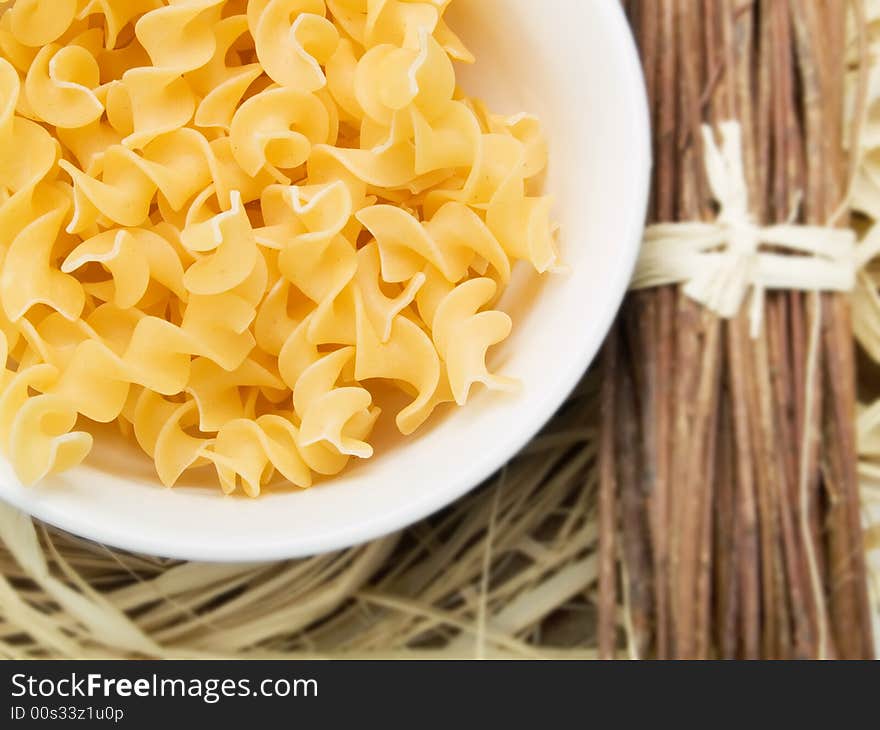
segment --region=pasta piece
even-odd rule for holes
[[[236,110],[248,88],[258,78],[263,74],[263,69],[259,63],[253,63],[236,66],[227,64],[227,58],[237,40],[248,31],[248,21],[246,15],[234,15],[222,19],[214,26],[215,46],[214,54],[207,64],[186,74],[186,80],[190,86],[201,99],[197,107],[194,120],[196,126],[206,128],[217,127],[228,133]]]
[[[120,34],[125,27],[135,19],[148,12],[160,8],[164,0],[89,0],[79,4],[83,6],[77,15],[78,19],[85,19],[97,15],[103,16],[104,34],[107,49],[115,49]]]
[[[255,267],[258,255],[255,238],[238,191],[232,191],[230,210],[222,212],[206,221],[189,225],[182,233],[181,240],[184,246],[193,252],[210,254],[198,259],[189,267],[184,275],[184,285],[188,291],[198,295],[216,295],[232,290],[244,281]]]
[[[252,497],[259,497],[263,486],[269,482],[276,470],[290,483],[298,487],[307,488],[313,483],[311,472],[299,453],[297,444],[298,432],[292,422],[279,415],[265,415],[256,420],[240,419],[228,422],[220,431],[211,450],[206,455],[215,465],[222,489],[227,493],[234,492],[240,484],[246,494]]]
[[[287,184],[292,181],[280,170],[297,168],[308,160],[313,144],[325,143],[329,139],[330,121],[326,108],[316,96],[296,89],[280,88],[269,90],[250,99],[239,108],[232,120],[230,132],[231,149],[236,161],[245,173],[253,177],[263,170],[268,171],[277,181]]]
[[[186,433],[184,427],[196,412],[194,402],[189,402],[181,404],[169,402],[156,393],[145,388],[137,399],[134,414],[134,433],[141,448],[155,460],[158,477],[167,486],[172,486],[186,470],[194,465],[203,457],[207,458],[207,450],[211,440],[196,438]]]
[[[77,9],[77,0],[59,0],[49,3],[38,0],[16,0],[9,12],[12,31],[18,41],[24,45],[36,47],[53,43],[67,31],[75,17]]]
[[[355,456],[366,459],[373,455],[372,447],[359,439],[357,435],[346,433],[346,427],[355,417],[367,418],[379,412],[372,408],[372,395],[362,387],[335,387],[344,367],[354,358],[355,348],[349,347],[337,351],[318,360],[302,372],[293,391],[293,405],[302,423],[298,441],[300,448],[308,451],[308,447],[323,445],[336,451],[341,456]]]
[[[325,5],[324,0],[256,0],[249,3],[248,12],[251,31],[255,41],[257,56],[266,73],[278,84],[307,93],[323,88],[326,82],[322,67],[334,53],[340,37],[334,25],[324,17]]]
[[[114,284],[114,304],[122,309],[136,306],[145,295],[151,281],[158,281],[185,302],[188,296],[184,283],[183,267],[177,253],[171,244],[156,233],[142,229],[118,229],[104,232],[84,241],[67,256],[60,269],[63,273],[72,273],[92,263],[99,263],[111,274]]]
[[[96,60],[85,48],[75,45],[61,47],[53,44],[42,47],[27,72],[25,88],[30,109],[41,119],[57,127],[74,128],[85,126],[97,120],[104,112],[103,105],[94,92],[100,81],[100,71]]]
[[[432,322],[433,337],[438,353],[445,364],[450,388],[457,404],[465,405],[471,385],[478,382],[496,390],[516,390],[520,384],[515,379],[490,374],[486,368],[485,359],[488,348],[503,341],[510,334],[512,323],[509,315],[498,311],[478,311],[494,297],[496,285],[492,279],[478,278],[464,282],[447,295],[436,308]]]
[[[247,416],[245,405],[241,392],[241,387],[254,386],[282,390],[286,387],[279,376],[253,360],[246,360],[237,368],[231,371],[224,369],[208,358],[201,357],[193,361],[187,390],[193,397],[199,413],[199,429],[206,433],[219,431],[225,423]]]
[[[395,317],[388,342],[383,342],[375,332],[367,316],[361,295],[356,295],[357,336],[355,378],[360,381],[378,378],[403,382],[416,392],[416,399],[396,416],[396,423],[404,436],[412,433],[430,416],[432,400],[440,380],[440,364],[438,355],[430,339],[420,327],[404,316]]]
[[[35,305],[41,304],[51,307],[69,319],[80,318],[85,302],[85,295],[81,284],[73,277],[54,268],[51,261],[53,248],[67,210],[66,206],[46,213],[24,228],[9,246],[0,279],[0,290],[6,315],[13,322],[19,320]]]

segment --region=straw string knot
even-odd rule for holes
[[[705,154],[705,167],[711,191],[719,210],[715,222],[662,223],[647,227],[631,288],[640,289],[682,283],[685,294],[725,319],[736,316],[751,290],[750,319],[752,337],[760,334],[765,290],[780,289],[811,291],[850,291],[855,285],[857,268],[856,237],[852,230],[796,224],[797,205],[787,223],[764,226],[757,223],[748,208],[748,192],[743,165],[742,134],[738,121],[725,121],[718,126],[722,145],[717,144],[712,129],[704,124],[702,129]]]

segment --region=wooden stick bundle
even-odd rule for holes
[[[867,658],[873,653],[856,476],[854,356],[848,303],[845,295],[787,292],[766,294],[762,331],[753,339],[746,315],[724,321],[692,301],[674,286],[632,294],[606,347],[600,461],[600,655],[610,658],[618,645],[616,607],[621,602],[630,656],[663,658]],[[651,219],[658,222],[712,219],[715,213],[703,167],[700,125],[734,119],[741,124],[750,209],[760,223],[783,222],[792,218],[820,225],[845,222],[839,214],[849,175],[842,150],[845,3],[827,0],[631,0],[625,3],[642,52],[654,123],[656,164]]]

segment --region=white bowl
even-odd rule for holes
[[[379,447],[373,460],[357,464],[341,477],[306,492],[276,491],[255,499],[221,496],[219,491],[184,484],[172,490],[160,487],[149,462],[116,440],[99,444],[86,464],[29,488],[22,487],[7,463],[0,464],[0,496],[32,515],[68,531],[105,544],[161,556],[210,561],[256,561],[303,556],[353,545],[397,530],[456,500],[502,466],[540,429],[564,401],[595,356],[622,300],[636,257],[646,209],[650,163],[648,113],[638,55],[619,3],[607,0],[455,0],[449,22],[478,56],[476,67],[461,69],[462,87],[504,112],[528,111],[541,117],[552,148],[547,189],[556,197],[556,216],[562,225],[561,250],[570,273],[553,275],[540,282],[521,277],[505,306],[515,320],[514,334],[492,363],[524,382],[520,395],[478,393],[465,408],[457,409],[422,433]]]

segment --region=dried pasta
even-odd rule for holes
[[[0,266],[0,445],[25,484],[76,465],[90,453],[95,423],[115,423],[153,459],[159,479],[170,487],[192,468],[213,467],[223,491],[258,496],[274,478],[302,489],[342,471],[351,460],[374,456],[368,439],[380,415],[380,382],[400,388],[408,402],[394,417],[401,434],[413,434],[442,403],[465,405],[474,384],[513,391],[516,381],[487,369],[487,352],[511,333],[511,317],[494,307],[519,261],[543,274],[557,262],[549,198],[533,195],[534,181],[546,166],[546,147],[533,116],[502,117],[459,92],[453,63],[475,60],[442,18],[450,0],[16,0],[0,17]]]

